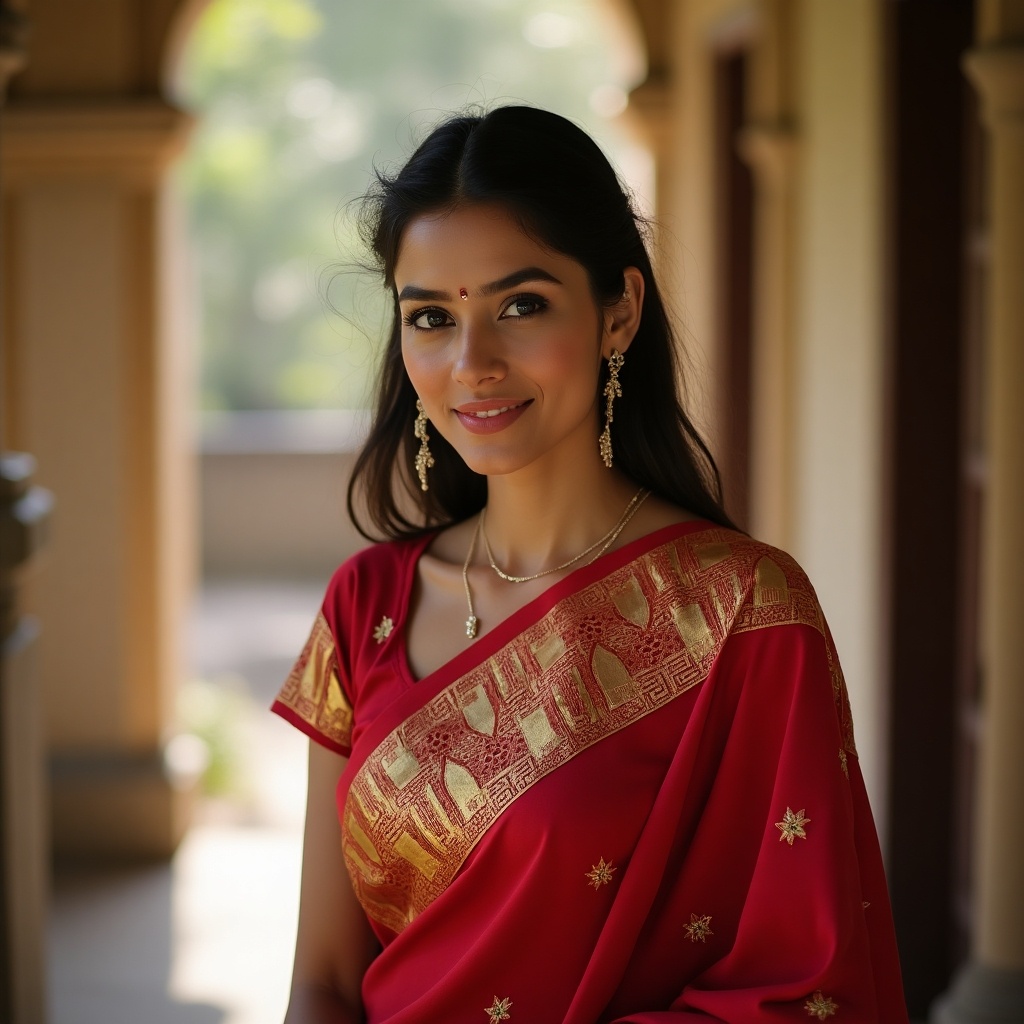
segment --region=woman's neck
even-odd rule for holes
[[[527,467],[517,473],[489,478],[486,517],[486,535],[497,564],[509,574],[528,575],[549,569],[577,555],[609,532],[622,517],[637,490],[637,485],[620,472],[606,469],[595,457],[593,467],[578,464],[565,472],[556,473],[537,467]],[[475,560],[484,561],[487,557],[481,544]]]

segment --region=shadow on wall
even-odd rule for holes
[[[203,576],[207,578],[327,578],[336,566],[367,543],[350,524],[345,507],[345,494],[352,463],[368,427],[368,414],[361,411],[245,412],[205,414],[201,432],[201,523]]]

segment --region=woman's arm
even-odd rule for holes
[[[311,741],[309,745],[308,780],[298,927],[290,1000],[284,1024],[362,1024],[361,985],[363,974],[378,950],[375,938],[353,892],[342,854],[340,829],[335,799],[336,786],[347,759]]]

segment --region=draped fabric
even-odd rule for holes
[[[382,948],[363,980],[368,1024],[417,1022],[555,1024],[793,1021],[907,1021],[881,859],[856,753],[845,684],[820,607],[803,572],[789,556],[737,533],[698,521],[661,530],[577,570],[420,682],[412,678],[402,644],[416,562],[431,538],[375,546],[344,564],[334,576],[307,645],[273,708],[317,741],[350,757],[337,792],[345,865]]]

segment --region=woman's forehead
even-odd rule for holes
[[[570,266],[583,270],[574,260],[545,246],[524,229],[510,212],[500,205],[478,205],[457,206],[454,210],[423,214],[411,220],[403,233],[395,266],[395,283],[399,290],[409,283],[424,287],[458,280],[456,288],[497,280],[524,266],[542,267],[560,280]]]

